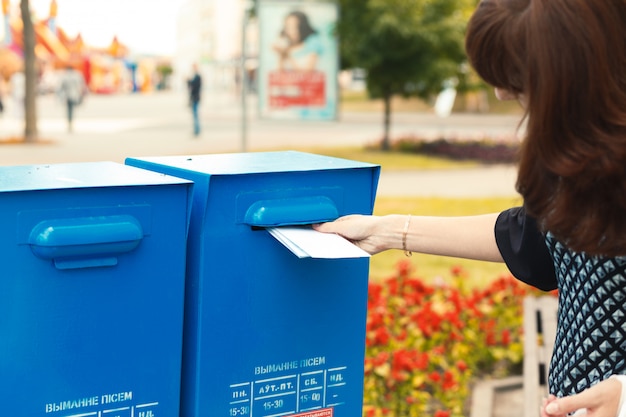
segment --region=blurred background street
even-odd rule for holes
[[[86,2],[73,0],[30,0],[32,31],[22,31],[21,7],[30,2],[3,0],[3,40],[0,50],[0,98],[5,108],[0,117],[0,165],[41,164],[110,160],[122,163],[127,156],[174,155],[295,149],[318,152],[334,147],[382,148],[399,139],[413,141],[437,139],[490,142],[513,141],[520,112],[504,108],[466,66],[461,52],[465,17],[457,13],[431,16],[416,5],[407,27],[399,31],[415,30],[418,37],[422,19],[432,19],[452,37],[442,51],[422,56],[421,50],[408,48],[400,62],[387,45],[362,49],[366,55],[354,55],[350,48],[339,48],[341,38],[370,45],[359,26],[368,23],[357,19],[363,13],[356,6],[344,7],[344,19],[355,13],[350,25],[343,25],[338,13],[342,2],[285,2],[178,0]],[[472,168],[420,171],[411,169],[382,171],[380,194],[461,197],[514,195],[514,168],[509,165],[489,165]],[[202,81],[199,105],[200,135],[194,135],[188,87],[195,68]],[[81,74],[87,94],[82,102],[61,94],[70,69]],[[296,62],[296,53],[307,40],[309,69]],[[372,53],[383,62],[383,70],[367,67]],[[68,130],[68,108],[74,100],[72,130]],[[458,0],[458,10],[470,11],[474,4]],[[389,104],[389,124],[385,124],[385,104]],[[154,13],[144,14],[149,4]],[[308,24],[307,33],[298,33]],[[398,13],[392,7],[385,13]],[[147,17],[138,21],[131,16]]]
[[[127,156],[179,155],[230,152],[252,151],[284,150],[288,149],[313,151],[317,148],[363,146],[378,144],[382,133],[382,114],[375,112],[345,112],[335,121],[290,121],[263,119],[256,116],[255,99],[252,94],[248,104],[247,141],[243,144],[241,101],[235,95],[206,93],[200,111],[203,129],[199,137],[192,136],[192,121],[185,94],[173,91],[142,94],[89,95],[77,110],[73,133],[68,133],[63,106],[54,95],[39,96],[37,104],[40,141],[36,144],[12,143],[11,138],[19,135],[23,128],[23,120],[14,116],[10,103],[0,121],[0,165],[39,164],[109,160],[123,163]],[[385,195],[479,196],[513,196],[514,167],[498,165],[476,168],[439,171],[382,171],[381,192]],[[442,119],[433,113],[411,112],[393,114],[392,134],[396,136],[411,135],[423,137],[509,137],[514,131],[520,116],[497,115],[455,114]]]

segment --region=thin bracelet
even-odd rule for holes
[[[408,250],[406,245],[407,237],[408,232],[411,218],[411,214],[410,213],[407,217],[404,227],[402,239],[402,248],[406,257],[410,257],[412,256],[412,252]]]

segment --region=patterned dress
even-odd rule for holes
[[[626,261],[626,257],[608,258],[588,255],[572,251],[556,240],[550,233],[541,234],[534,219],[526,215],[524,208],[518,207],[500,213],[495,228],[496,242],[507,265],[515,277],[542,290],[559,289],[559,307],[557,332],[549,375],[549,392],[559,397],[577,393],[613,375],[626,373]]]

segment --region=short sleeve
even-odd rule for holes
[[[536,220],[528,215],[523,207],[516,207],[500,213],[495,223],[495,237],[498,248],[508,268],[515,278],[530,285],[545,291],[557,289],[557,283],[554,264],[545,241],[545,237],[539,229]]]

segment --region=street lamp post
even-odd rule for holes
[[[240,68],[241,74],[241,111],[241,152],[247,152],[248,130],[247,88],[248,84],[248,77],[246,68],[247,46],[247,29],[251,12],[253,5],[253,1],[249,0],[245,0],[243,8],[242,31],[241,56]]]

